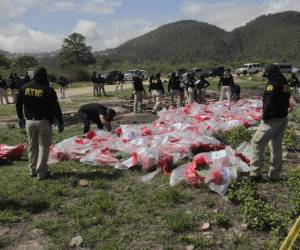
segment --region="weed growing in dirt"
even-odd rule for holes
[[[252,136],[252,133],[243,126],[239,126],[225,132],[220,131],[212,135],[216,138],[222,142],[227,145],[231,145],[233,148],[237,148],[242,142],[246,141],[250,141]]]
[[[284,145],[286,146],[288,150],[296,149],[300,147],[300,140],[297,134],[296,134],[294,129],[290,127],[288,127],[285,131],[283,141]]]
[[[289,205],[290,203],[289,210],[290,216],[292,219],[296,219],[298,215],[299,217],[300,211],[300,168],[294,170],[289,173],[289,179],[287,183],[289,200]]]
[[[178,213],[180,212],[172,214],[167,214],[165,217],[166,224],[169,229],[170,230],[176,233],[188,231],[191,231],[195,225],[196,217],[194,214],[190,213]]]
[[[233,237],[229,246],[229,249],[236,250],[236,249],[243,250],[251,250],[251,246],[249,238],[245,235],[241,235],[235,234]]]
[[[216,215],[215,213],[214,219],[214,223],[219,226],[227,228],[230,226],[230,219],[225,215],[221,213],[217,213]]]
[[[182,242],[187,244],[195,246],[194,247],[194,249],[199,249],[203,250],[208,249],[213,249],[211,248],[215,245],[213,241],[211,240],[202,238],[198,236],[196,236],[190,235],[192,236],[185,236],[181,238],[181,240]]]
[[[273,211],[272,206],[259,197],[256,184],[247,179],[243,179],[241,182],[236,181],[232,183],[229,192],[228,197],[232,202],[240,204],[243,215],[244,215],[245,221],[250,229],[264,230],[268,230],[274,227],[282,226],[282,223],[278,214],[276,211]]]

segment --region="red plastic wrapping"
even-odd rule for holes
[[[22,156],[24,152],[25,147],[24,144],[20,144],[16,146],[9,146],[4,144],[0,144],[0,158],[11,161],[19,160]]]

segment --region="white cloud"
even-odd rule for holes
[[[242,1],[233,0],[229,1],[225,1],[217,3],[213,3],[208,1],[196,0],[183,0],[183,5],[182,3],[181,9],[184,18],[191,18],[210,23],[214,24],[227,30],[232,30],[233,28],[241,26],[261,15],[270,13],[274,13],[289,10],[300,10],[300,0],[269,0],[265,1],[261,4],[249,1],[246,2]]]
[[[98,23],[87,20],[79,20],[71,32],[77,32],[83,34],[87,39],[87,44],[92,46],[94,50],[101,50],[115,47],[132,38],[145,33],[156,27],[155,25],[142,19],[128,19],[124,20],[116,21],[108,24]],[[61,46],[63,38],[70,34],[57,34],[47,33],[42,31],[34,30],[20,23],[13,23],[5,27],[0,29],[0,50],[3,50],[11,52],[45,52],[58,50]]]
[[[92,14],[99,14],[97,15],[105,14],[109,14],[114,13],[116,9],[122,5],[122,0],[88,0],[90,1],[82,0],[76,0],[78,1],[70,0],[16,0],[0,0],[0,17],[16,18],[26,13],[30,9],[37,9],[37,7],[39,11],[51,11],[56,12],[65,11],[81,13]]]
[[[60,46],[63,36],[56,34],[51,34],[31,29],[20,23],[12,24],[4,28],[0,28],[0,49],[11,52],[42,52],[56,50]]]
[[[73,31],[78,32],[86,36],[87,42],[91,44],[95,50],[100,50],[109,48],[113,48],[125,42],[130,39],[148,32],[158,26],[141,18],[139,19],[128,19],[124,20],[114,21],[108,24],[99,24],[91,21],[85,20],[80,20]]]

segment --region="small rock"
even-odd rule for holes
[[[208,230],[210,228],[210,224],[209,223],[205,223],[201,226],[201,230],[204,231]]]
[[[214,213],[218,213],[218,209],[214,209],[213,212]]]
[[[224,228],[221,229],[222,232],[226,232],[226,229]]]
[[[188,245],[187,247],[186,245],[186,250],[194,250],[195,249],[194,245]]]
[[[202,234],[205,236],[213,234],[210,232],[203,232]]]
[[[79,185],[82,187],[86,187],[89,186],[89,182],[86,180],[82,179],[79,181]]]
[[[77,237],[72,238],[71,242],[69,244],[70,247],[80,246],[83,242],[83,240],[81,236],[77,236]]]

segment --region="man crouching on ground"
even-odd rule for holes
[[[108,131],[112,130],[111,122],[115,116],[116,114],[115,110],[107,108],[107,107],[98,103],[90,103],[84,105],[79,108],[79,116],[84,125],[84,133],[90,132],[89,131],[91,122],[93,122],[97,125],[98,129],[103,129],[103,125]]]
[[[22,86],[17,97],[16,107],[19,120],[19,125],[21,129],[26,127],[28,142],[28,153],[30,173],[32,177],[37,176],[38,179],[45,179],[49,177],[48,165],[47,164],[49,153],[49,148],[52,143],[52,125],[55,119],[58,121],[58,128],[61,133],[64,129],[62,113],[60,106],[57,100],[56,92],[49,85],[46,68],[39,68],[35,73],[33,81]],[[23,106],[26,119],[25,121],[23,113]]]

